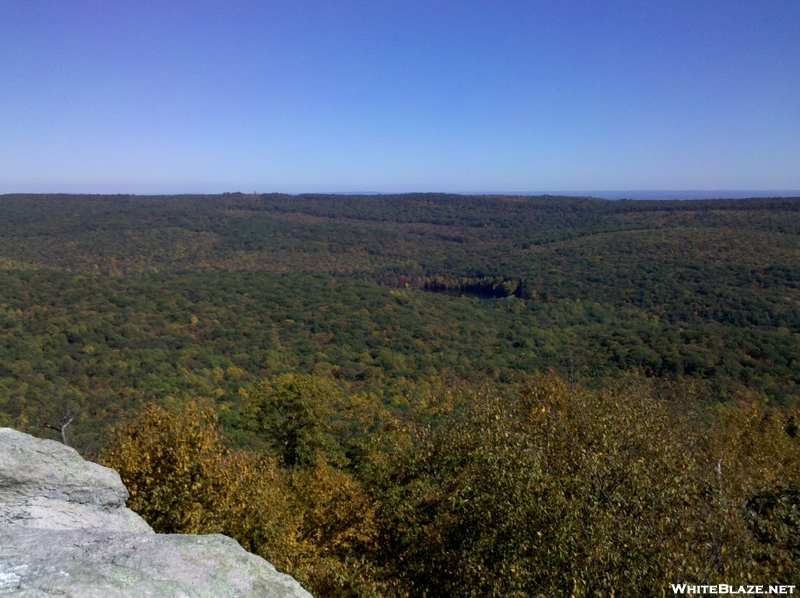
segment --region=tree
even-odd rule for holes
[[[786,431],[791,429],[784,414],[769,414],[753,403],[732,404],[721,414],[673,409],[646,380],[627,380],[593,391],[551,375],[541,375],[519,389],[514,401],[489,389],[473,393],[470,407],[443,410],[440,416],[410,423],[407,433],[375,467],[373,487],[382,501],[377,516],[382,574],[398,580],[414,596],[559,596],[658,595],[672,582],[702,583],[723,572],[727,579],[747,583],[746,579],[796,579],[798,574],[796,491],[800,475],[800,444]]]
[[[189,401],[178,411],[169,411],[155,404],[147,404],[142,412],[117,428],[112,441],[101,454],[101,463],[117,470],[130,495],[128,506],[142,516],[159,533],[225,533],[234,537],[250,550],[260,551],[282,536],[291,537],[293,519],[288,513],[288,490],[274,460],[242,451],[232,451],[226,447],[217,427],[217,417],[213,408],[202,408],[197,402]]]
[[[245,427],[260,434],[269,444],[273,453],[285,467],[315,466],[320,456],[326,463],[340,467],[350,465],[363,449],[370,433],[380,426],[385,414],[377,400],[364,394],[347,393],[331,378],[309,374],[284,374],[266,381],[247,400],[242,412]]]
[[[246,549],[260,555],[322,595],[342,598],[377,596],[379,584],[373,581],[367,556],[374,550],[374,503],[359,482],[347,473],[328,466],[323,459],[307,467],[284,471],[272,457],[227,448],[217,426],[217,417],[213,408],[202,408],[197,402],[188,402],[178,411],[170,411],[154,404],[147,404],[143,411],[118,428],[102,456],[102,463],[117,470],[130,493],[128,506],[142,516],[156,531],[164,533],[223,533],[234,538]]]

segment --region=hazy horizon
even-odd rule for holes
[[[344,195],[365,196],[400,195],[418,193],[440,193],[470,196],[494,195],[501,196],[537,196],[590,197],[611,200],[629,199],[636,200],[693,200],[716,199],[736,199],[786,197],[800,197],[800,190],[734,190],[730,189],[716,190],[556,190],[534,191],[484,191],[476,192],[430,191],[420,190],[393,192],[367,191],[339,191],[335,192],[313,191],[308,192],[264,191],[246,191],[239,189],[235,190],[208,192],[199,191],[187,192],[148,193],[106,192],[76,192],[38,191],[5,192],[0,195],[54,195],[143,196],[222,195],[228,193],[235,193],[265,195],[274,193],[299,196],[308,194],[340,196]]]

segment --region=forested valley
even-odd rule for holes
[[[130,505],[158,531],[227,534],[301,580],[317,597],[662,595],[672,583],[800,583],[800,198],[685,201],[607,201],[590,198],[418,194],[357,196],[230,193],[212,196],[0,195],[0,425],[68,442],[84,455],[118,469],[131,494]]]

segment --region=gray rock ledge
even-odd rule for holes
[[[220,534],[196,535],[157,534],[137,515],[124,506],[128,494],[115,471],[82,459],[75,450],[54,441],[42,440],[8,428],[0,428],[0,596],[39,598],[54,596],[81,598],[151,597],[222,598],[313,598],[292,577],[278,572],[267,561],[242,549],[236,541]]]

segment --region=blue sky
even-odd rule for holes
[[[0,0],[0,192],[67,192],[156,193],[236,191],[283,192],[405,191],[506,192],[606,189],[800,189],[800,1],[784,1],[503,1],[415,1],[151,2]]]

